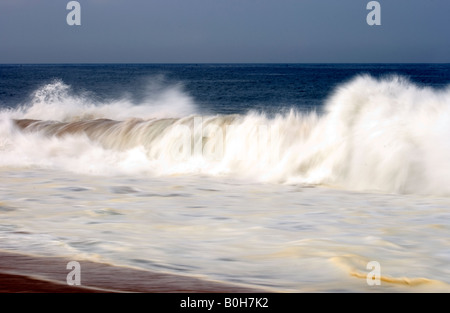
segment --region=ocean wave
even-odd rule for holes
[[[324,185],[353,190],[370,190],[384,192],[450,195],[450,90],[417,86],[404,78],[396,76],[380,79],[369,76],[359,76],[339,86],[324,105],[323,113],[304,113],[294,110],[273,116],[252,112],[242,115],[202,115],[197,112],[193,100],[178,88],[171,87],[137,105],[123,99],[108,103],[94,103],[87,97],[70,94],[70,87],[59,81],[37,90],[30,104],[17,109],[1,112],[0,138],[0,167],[34,166],[95,174],[148,174],[153,175],[202,174],[251,179],[264,182]]]

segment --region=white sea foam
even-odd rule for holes
[[[126,95],[121,98],[107,102],[100,103],[92,99],[93,97],[88,94],[76,94],[72,91],[70,86],[59,80],[57,80],[52,83],[45,85],[34,92],[30,102],[11,112],[13,118],[22,118],[64,121],[66,122],[89,119],[106,118],[122,120],[130,117],[151,118],[180,117],[191,114],[196,113],[196,107],[191,97],[186,94],[179,85],[159,86],[162,83],[157,80],[149,86],[149,90],[156,90],[157,92],[150,93],[139,103],[135,103],[131,98]]]
[[[56,82],[36,91],[28,106],[0,112],[0,248],[39,255],[61,256],[80,261],[85,259],[158,271],[163,271],[261,287],[276,291],[362,292],[449,292],[450,268],[441,265],[450,263],[448,232],[449,228],[449,90],[422,88],[398,77],[380,80],[363,75],[343,85],[326,101],[323,114],[304,114],[294,110],[275,116],[253,113],[242,115],[202,115],[196,109],[193,101],[177,87],[160,88],[138,104],[125,97],[121,100],[99,103],[86,94],[74,94],[69,86]],[[369,260],[381,264],[381,286],[369,286],[366,280]],[[397,193],[418,193],[448,195],[443,197],[433,196],[356,192],[342,189],[366,189]],[[311,188],[283,183],[333,185],[341,189]]]
[[[379,80],[368,76],[360,76],[340,86],[326,102],[323,114],[306,114],[294,111],[273,117],[251,112],[245,115],[202,116],[196,113],[194,102],[177,87],[168,88],[137,105],[124,99],[109,103],[94,103],[85,97],[72,95],[68,86],[59,81],[37,90],[30,105],[13,111],[3,111],[0,132],[1,166],[34,166],[54,168],[84,173],[105,174],[143,174],[157,175],[180,174],[201,174],[248,178],[260,181],[327,185],[354,190],[372,190],[397,193],[450,194],[450,89],[438,90],[418,86],[403,78],[393,77]],[[23,131],[18,129],[12,119],[36,119],[42,121],[22,125]],[[110,122],[96,119],[111,119],[118,122]]]

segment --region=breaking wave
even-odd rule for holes
[[[193,100],[178,87],[168,87],[139,105],[123,99],[107,103],[95,103],[86,96],[70,94],[70,87],[61,82],[54,82],[36,91],[30,104],[11,110],[1,111],[0,138],[0,167],[41,167],[101,175],[120,174],[168,175],[177,174],[201,174],[250,179],[267,182],[324,185],[354,190],[370,190],[384,192],[450,195],[450,88],[440,90],[418,86],[401,77],[377,79],[370,76],[359,76],[339,86],[326,102],[322,113],[304,113],[294,110],[273,116],[252,112],[242,115],[202,115],[197,112]]]

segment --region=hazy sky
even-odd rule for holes
[[[81,26],[69,26],[66,22],[68,0],[0,0],[0,63],[87,63],[132,62],[144,63],[289,62],[301,63],[316,62],[450,62],[450,0],[381,0],[381,26],[369,26],[366,22],[368,0],[104,0],[81,0]]]

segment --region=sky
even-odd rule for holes
[[[81,26],[69,26],[65,20],[70,11],[66,9],[67,0],[0,0],[0,63],[418,63],[450,63],[450,17],[450,0],[379,0],[381,11],[381,25],[369,26],[365,20],[370,11],[366,7],[370,0],[79,0],[81,7]]]

